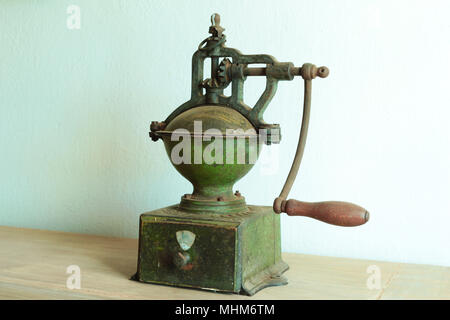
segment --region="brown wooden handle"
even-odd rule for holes
[[[312,218],[331,224],[339,226],[358,226],[364,224],[369,220],[369,212],[365,209],[357,205],[347,202],[333,201],[312,203],[299,201],[294,199],[290,199],[282,202],[281,211],[286,213],[290,216],[304,216]]]

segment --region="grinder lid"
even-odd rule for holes
[[[218,134],[235,136],[256,137],[257,133],[254,127],[246,117],[234,109],[223,105],[202,105],[190,109],[180,114],[170,121],[164,129],[156,131],[157,134],[163,136],[171,135],[176,131],[177,135],[206,136],[215,136]]]

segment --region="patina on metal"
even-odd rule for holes
[[[210,36],[200,43],[192,58],[192,83],[190,100],[178,107],[163,122],[153,121],[150,126],[150,136],[154,142],[162,138],[167,153],[173,165],[193,186],[193,192],[182,196],[179,204],[142,214],[140,218],[138,271],[132,278],[138,281],[252,295],[263,287],[286,284],[287,280],[281,274],[289,268],[281,259],[280,216],[274,213],[285,212],[289,215],[306,216],[339,226],[356,226],[365,223],[369,218],[367,210],[350,203],[337,202],[307,203],[287,198],[298,171],[304,150],[309,121],[312,80],[317,77],[326,78],[329,73],[328,68],[306,64],[296,68],[292,62],[278,62],[274,57],[265,54],[245,55],[239,51],[225,46],[226,38],[218,13],[211,16]],[[263,144],[280,143],[279,125],[266,123],[262,116],[276,92],[278,81],[292,80],[297,76],[303,77],[305,83],[303,116],[297,152],[285,184],[279,196],[274,200],[273,207],[247,205],[244,198],[239,191],[233,192],[233,185],[252,168],[258,157]],[[246,105],[243,100],[244,82],[251,76],[266,76],[266,87],[259,99],[253,107]],[[215,153],[213,162],[196,161],[208,149],[213,141],[222,145],[223,154]],[[179,142],[174,136],[180,139],[189,138],[189,147],[183,153],[183,162],[175,161],[172,156]],[[204,59],[211,59],[211,78],[204,79]],[[229,137],[229,130],[234,131],[231,142],[217,140],[217,134]],[[231,96],[225,96],[224,89],[231,85]],[[252,64],[265,64],[265,67],[251,67]]]
[[[279,216],[275,215],[270,207],[264,206],[248,206],[248,210],[244,213],[219,214],[211,213],[200,214],[184,210],[175,205],[143,214],[140,219],[140,241],[138,265],[138,271],[134,278],[140,281],[179,286],[197,288],[208,290],[252,295],[262,288],[273,285],[287,284],[287,280],[281,274],[288,269],[288,265],[281,260],[280,231],[280,223]],[[189,246],[183,246],[180,242],[180,232],[189,233]]]

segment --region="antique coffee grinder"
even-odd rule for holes
[[[282,275],[289,267],[281,258],[280,231],[280,213],[284,212],[291,216],[306,216],[339,226],[358,226],[368,221],[369,215],[365,209],[351,203],[337,202],[307,203],[287,198],[298,171],[305,146],[310,112],[312,80],[316,77],[324,78],[328,76],[328,68],[305,64],[301,67],[295,67],[291,62],[279,62],[269,54],[244,55],[239,51],[225,46],[226,39],[218,14],[213,14],[209,30],[210,36],[201,42],[192,59],[192,78],[191,99],[177,108],[162,122],[152,122],[150,136],[153,141],[162,140],[173,165],[193,186],[193,193],[182,196],[180,203],[142,214],[140,218],[138,267],[133,279],[144,282],[252,295],[261,289],[270,286],[287,284],[287,280]],[[304,79],[304,103],[303,116],[298,145],[293,164],[281,193],[274,201],[273,207],[249,205],[238,191],[233,192],[233,185],[251,169],[258,156],[263,144],[279,143],[279,124],[268,124],[263,119],[263,114],[276,92],[278,80],[293,80],[297,75]],[[243,100],[244,80],[254,76],[266,76],[266,88],[253,108],[246,105]],[[211,78],[203,79],[204,59],[210,59],[211,69]],[[231,96],[224,96],[224,89],[231,85]],[[264,64],[266,67],[251,67],[251,64]]]

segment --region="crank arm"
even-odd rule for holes
[[[328,68],[324,67],[318,68],[311,64],[305,64],[298,70],[299,74],[303,77],[305,86],[304,93],[304,99],[303,116],[299,140],[295,156],[288,176],[279,197],[274,200],[273,209],[276,213],[286,212],[289,216],[304,216],[309,217],[331,224],[341,226],[358,226],[366,223],[369,219],[369,212],[365,209],[357,205],[351,203],[334,201],[313,203],[303,202],[294,199],[286,200],[297,175],[303,155],[308,129],[311,104],[311,100],[312,80],[317,76],[324,78],[328,75]],[[261,71],[252,70],[253,73],[260,73]]]

